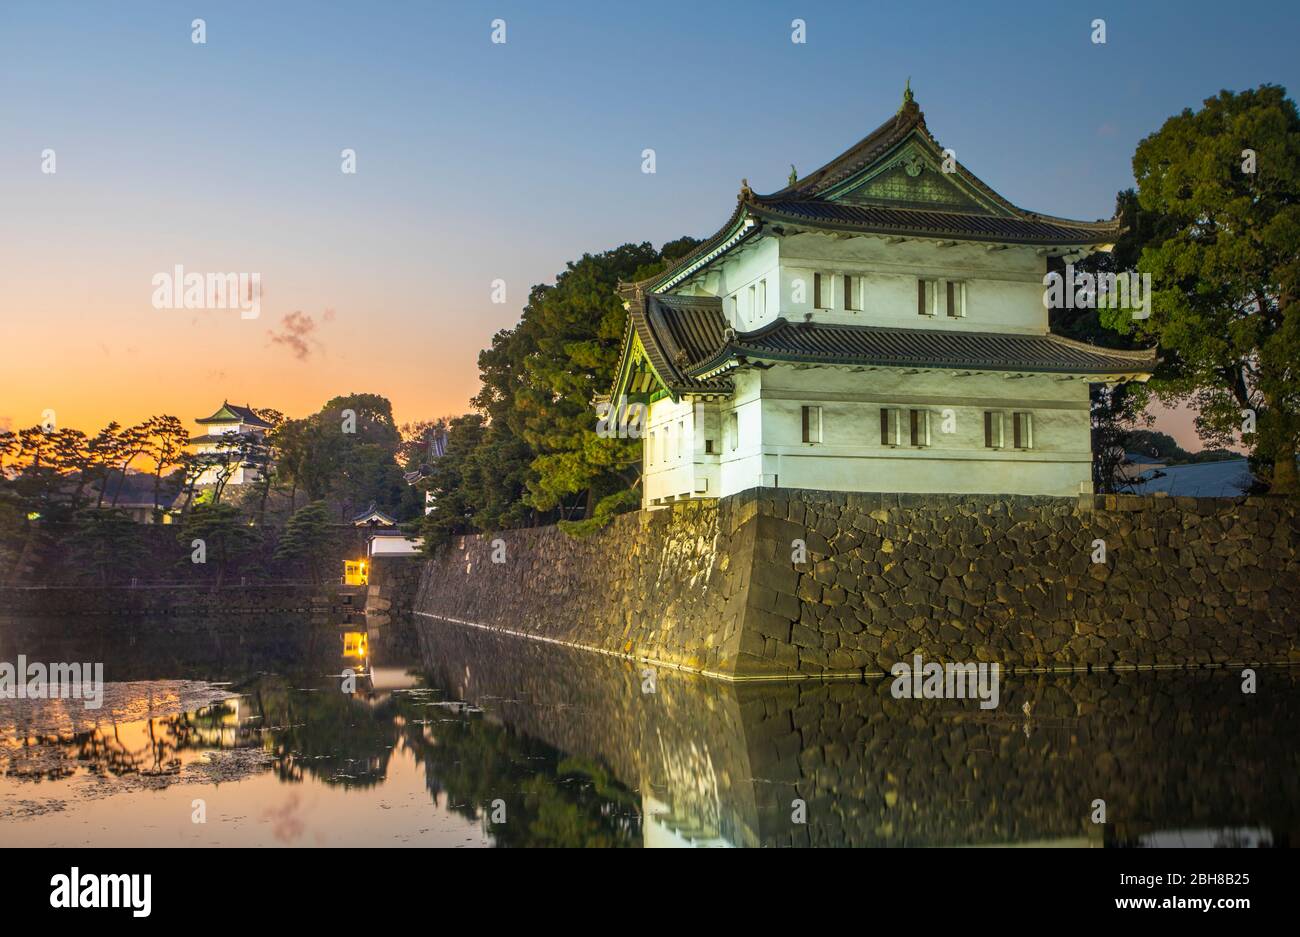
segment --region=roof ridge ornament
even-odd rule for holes
[[[738,196],[738,201],[748,201],[753,199],[753,192],[748,182],[747,178],[742,178],[741,183],[741,187]]]
[[[910,75],[906,82],[903,97],[903,101],[897,114],[898,118],[902,120],[915,118],[920,115],[920,109],[915,100],[914,95],[910,87]]]

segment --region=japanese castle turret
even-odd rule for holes
[[[1013,494],[1071,496],[1092,492],[1089,385],[1148,379],[1155,362],[1154,351],[1118,351],[1080,343],[1050,333],[1043,280],[1050,267],[1110,248],[1120,232],[1119,221],[1080,222],[1023,211],[999,196],[942,150],[909,90],[897,114],[836,159],[772,195],[757,195],[744,183],[734,212],[720,231],[661,274],[619,287],[629,315],[610,405],[623,414],[631,401],[649,404],[642,424],[644,507],[768,486],[853,491]]]
[[[194,420],[206,431],[200,435],[190,437],[189,444],[196,447],[196,452],[206,457],[210,464],[198,478],[196,484],[200,486],[216,484],[224,470],[228,475],[227,485],[249,484],[258,480],[259,474],[255,466],[244,464],[234,465],[239,449],[239,436],[248,434],[263,435],[273,427],[250,406],[237,406],[223,400],[222,406],[210,416]],[[223,463],[221,454],[229,454],[231,458]]]

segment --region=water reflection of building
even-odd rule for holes
[[[1114,846],[1166,841],[1169,829],[1259,830],[1285,842],[1300,816],[1300,676],[1287,670],[1269,671],[1277,692],[1243,701],[1238,681],[1208,672],[1047,676],[1004,682],[998,711],[981,711],[977,701],[894,700],[885,681],[865,685],[816,682],[731,685],[661,669],[654,694],[641,693],[640,665],[442,623],[419,629],[423,654],[435,685],[458,688],[463,699],[485,708],[516,736],[537,738],[586,763],[603,765],[624,788],[641,792],[644,845],[827,846]],[[1108,821],[1102,829],[1088,819],[1092,801],[1105,799]],[[1033,714],[1030,732],[1022,711],[1027,701]],[[1265,840],[1263,835],[1237,837],[1244,844]]]

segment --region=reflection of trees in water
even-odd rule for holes
[[[182,753],[228,748],[238,744],[231,731],[230,719],[234,711],[229,703],[218,703],[195,711],[127,723],[116,723],[66,735],[49,735],[26,740],[17,749],[9,749],[4,774],[24,780],[52,780],[73,776],[80,770],[102,777],[122,777],[127,776],[158,777],[179,773],[183,762]]]
[[[307,778],[343,788],[371,788],[384,782],[394,749],[406,748],[422,767],[429,794],[463,817],[481,820],[497,844],[502,846],[579,845],[631,846],[641,844],[640,796],[618,782],[602,762],[568,756],[546,743],[502,727],[479,713],[431,706],[428,692],[342,693],[335,678],[303,680],[265,672],[229,688],[239,698],[178,714],[102,726],[90,731],[28,739],[0,750],[0,769],[6,775],[30,781],[63,779],[84,772],[101,777],[154,777],[165,783],[204,752],[256,748],[271,755],[274,774],[285,783],[299,783]],[[494,800],[506,803],[507,823],[489,825]]]
[[[255,713],[259,715],[264,749],[274,757],[274,770],[283,782],[300,783],[305,775],[330,785],[365,788],[376,786],[384,780],[397,735],[391,696],[377,699],[372,705],[365,697],[346,694],[328,683],[318,690],[293,690],[283,677],[262,676],[245,690]]]
[[[462,816],[482,821],[498,846],[624,847],[641,845],[639,797],[612,777],[604,765],[582,758],[571,758],[538,740],[515,733],[474,713],[462,713],[458,719],[446,719],[430,727],[410,722],[406,723],[405,742],[423,767],[430,792],[445,794],[447,807]],[[505,803],[506,823],[488,825],[497,799]]]

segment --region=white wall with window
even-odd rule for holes
[[[1013,378],[999,374],[974,374],[957,378],[951,371],[909,374],[883,369],[855,373],[846,369],[803,369],[779,364],[761,372],[761,475],[768,485],[846,491],[997,493],[1012,490],[1025,494],[1072,495],[1091,488],[1091,444],[1087,381],[1063,381],[1047,375]],[[986,447],[986,414],[991,411],[1005,428],[1005,446]],[[1021,413],[1022,447],[1013,446],[1013,418]],[[988,407],[988,399],[1020,400],[1022,406]],[[816,426],[817,443],[805,442],[805,428]],[[729,487],[725,469],[723,494],[744,489]],[[807,377],[816,372],[815,386]]]

